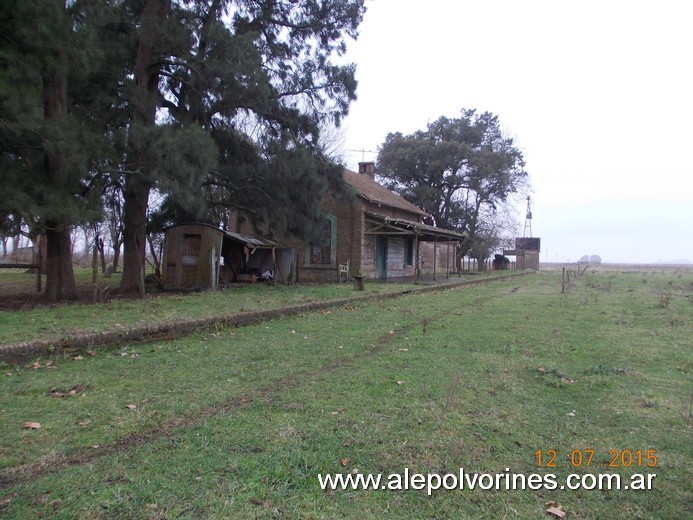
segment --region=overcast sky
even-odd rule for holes
[[[351,43],[347,58],[357,64],[358,97],[344,123],[345,159],[350,170],[363,158],[375,161],[377,154],[351,150],[377,150],[389,132],[413,133],[441,116],[457,117],[463,107],[498,114],[502,127],[523,152],[532,184],[533,236],[542,238],[542,261],[577,261],[581,255],[599,254],[605,262],[650,262],[693,258],[693,2],[686,0],[573,0],[369,0],[359,39]],[[517,211],[520,233],[524,226],[524,206]]]

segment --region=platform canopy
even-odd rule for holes
[[[466,239],[466,234],[455,231],[444,229],[418,222],[380,215],[372,213],[366,213],[366,221],[373,226],[365,231],[365,235],[409,236],[413,237],[418,236],[419,241],[428,241],[447,240],[462,241]]]

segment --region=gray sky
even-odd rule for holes
[[[581,255],[599,254],[605,262],[647,262],[693,258],[693,0],[596,0],[566,1],[552,0],[370,0],[358,41],[351,42],[347,59],[357,64],[358,97],[344,123],[345,159],[349,168],[356,169],[363,153],[350,150],[377,150],[389,132],[413,133],[441,116],[457,117],[463,107],[498,114],[502,126],[524,153],[532,185],[533,235],[542,238],[542,261],[576,261]],[[520,231],[524,225],[524,203],[517,213]],[[377,154],[365,152],[365,160],[375,160]]]

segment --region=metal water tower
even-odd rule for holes
[[[527,203],[526,216],[524,228],[523,237],[532,237],[532,230],[531,223],[532,219],[531,204],[531,200],[530,196],[527,196]],[[529,234],[527,234],[528,232],[529,230]]]

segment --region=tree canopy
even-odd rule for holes
[[[497,116],[488,112],[479,113],[472,109],[464,109],[458,118],[441,117],[427,126],[426,130],[419,130],[408,136],[398,132],[388,134],[377,157],[377,170],[387,186],[429,213],[434,224],[440,227],[467,232],[466,251],[481,260],[488,256],[489,237],[494,234],[489,226],[489,219],[512,194],[523,188],[527,178],[523,154],[515,145],[513,139],[503,133]]]
[[[316,217],[321,193],[332,170],[326,166],[319,149],[319,126],[328,120],[338,124],[355,95],[354,65],[335,65],[332,60],[345,52],[345,36],[354,37],[364,12],[363,0],[306,0],[298,2],[278,2],[274,0],[215,0],[191,2],[148,0],[140,10],[124,10],[125,18],[132,17],[134,58],[122,103],[128,117],[126,157],[128,165],[124,188],[124,272],[120,289],[131,290],[138,279],[143,259],[147,195],[153,187],[165,192],[171,208],[184,215],[220,216],[219,207],[245,209],[254,223],[299,233]],[[307,185],[315,188],[312,200],[298,195]],[[204,202],[215,205],[217,211],[207,215]]]
[[[0,76],[2,188],[7,195],[0,209],[4,221],[18,215],[28,224],[37,223],[38,231],[65,230],[84,219],[104,201],[118,201],[117,213],[122,215],[123,266],[122,291],[137,290],[144,262],[146,224],[151,193],[158,193],[168,218],[194,218],[224,226],[230,208],[242,209],[257,226],[286,233],[304,234],[319,215],[320,194],[331,184],[339,186],[339,170],[320,147],[320,131],[325,124],[339,124],[356,95],[355,65],[336,62],[346,49],[346,37],[355,38],[365,10],[364,0],[85,0],[41,2],[37,0],[7,0],[0,11],[2,72]]]
[[[71,2],[68,7],[61,1],[43,2],[9,0],[0,6],[0,58],[2,65],[0,76],[0,104],[2,116],[0,124],[0,185],[3,195],[0,205],[0,215],[5,221],[21,222],[29,228],[31,235],[46,234],[47,273],[46,294],[48,299],[74,298],[77,294],[71,264],[69,227],[98,213],[99,205],[98,197],[94,197],[94,178],[89,171],[102,139],[93,119],[76,107],[100,60],[98,52],[91,55],[89,51],[94,32],[82,22],[84,15],[91,10],[91,2]]]

